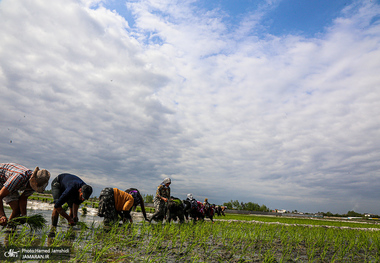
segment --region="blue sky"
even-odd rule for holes
[[[183,199],[192,192],[195,198],[219,204],[232,200],[264,204],[270,208],[315,212],[345,213],[350,210],[380,214],[379,194],[380,180],[380,112],[380,1],[290,1],[280,0],[244,1],[146,0],[142,1],[58,0],[40,4],[34,1],[0,0],[0,158],[1,162],[16,162],[31,168],[38,166],[48,169],[54,177],[64,172],[77,174],[94,187],[97,196],[103,187],[138,188],[145,194],[154,194],[157,186],[166,177],[172,177],[172,194]]]
[[[308,1],[298,0],[272,1],[238,0],[219,0],[217,1],[194,1],[193,6],[202,10],[208,11],[219,10],[226,24],[233,30],[240,21],[246,16],[262,8],[268,8],[267,12],[263,17],[262,25],[265,29],[263,32],[276,35],[293,34],[299,34],[311,37],[316,34],[323,33],[328,26],[332,25],[334,19],[341,15],[342,10],[353,3],[355,1],[349,0],[338,0],[334,1],[322,0],[312,0]],[[114,0],[101,3],[108,9],[116,11],[127,20],[130,26],[134,26],[134,20],[130,10],[126,6],[125,1],[118,1]]]

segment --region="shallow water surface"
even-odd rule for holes
[[[30,245],[39,246],[46,246],[50,245],[54,241],[54,237],[50,237],[47,241],[40,241],[46,239],[42,236],[46,234],[51,226],[51,217],[53,208],[53,204],[35,201],[28,201],[27,208],[27,215],[30,216],[37,214],[41,214],[45,218],[46,222],[46,226],[41,230],[35,231],[37,232],[26,230],[29,231],[28,235],[34,236],[35,242]],[[83,222],[89,227],[97,227],[102,225],[103,218],[97,216],[97,209],[87,207],[87,214],[83,215],[80,207],[78,213],[79,222]],[[76,235],[82,231],[79,225],[72,227],[68,227],[67,220],[60,216],[57,227],[56,232],[58,236],[67,233],[72,233],[72,241],[75,241]],[[25,234],[25,227],[23,230],[23,226],[18,226],[16,230],[11,232],[6,230],[7,229],[2,228],[0,232],[0,244],[8,246],[10,235],[13,239],[19,235]],[[134,224],[142,221],[142,214],[140,213],[131,212]],[[10,208],[5,206],[5,212],[9,218],[11,212]]]

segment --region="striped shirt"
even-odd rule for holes
[[[20,190],[25,190],[32,174],[32,171],[21,165],[14,163],[1,163],[0,166],[0,187],[6,187],[9,192],[11,193]],[[29,189],[31,187],[28,187],[28,192],[30,192]],[[32,190],[31,193],[30,194],[34,192]]]

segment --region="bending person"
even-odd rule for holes
[[[120,221],[119,215],[125,224],[128,219],[130,223],[134,223],[130,214],[131,209],[134,204],[134,200],[133,196],[126,192],[115,188],[104,188],[101,192],[99,198],[98,217],[104,217],[104,222],[103,220],[104,225],[114,224]]]
[[[157,187],[156,195],[154,199],[154,202],[155,212],[152,216],[149,221],[150,222],[153,220],[161,220],[165,217],[166,211],[166,205],[170,196],[170,189],[171,179],[169,178],[165,178],[163,182]]]
[[[41,193],[44,191],[50,178],[50,174],[47,170],[36,167],[33,171],[19,164],[13,163],[1,163],[0,168],[0,225],[4,226],[7,225],[8,220],[4,211],[3,200],[10,205],[12,212],[9,218],[10,219],[21,216],[27,216],[27,209],[26,211],[28,197],[33,194],[34,191]],[[18,191],[23,191],[20,196]]]
[[[61,215],[68,221],[69,225],[75,225],[76,222],[78,222],[78,209],[81,203],[82,203],[90,197],[92,193],[92,187],[88,185],[81,179],[78,176],[67,173],[64,173],[59,175],[52,181],[51,186],[52,193],[54,200],[54,206],[52,214],[52,226],[55,227],[57,226],[59,214]],[[70,210],[69,216],[62,207],[66,202]]]
[[[138,189],[134,188],[130,188],[126,190],[125,191],[125,192],[131,194],[134,199],[134,203],[132,209],[135,210],[138,204],[139,205],[140,205],[143,215],[145,220],[148,221],[145,209],[145,206],[143,198]]]

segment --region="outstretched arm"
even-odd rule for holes
[[[70,216],[73,218],[74,222],[78,222],[78,213],[79,205],[75,203],[74,202],[72,208],[70,208]]]
[[[57,212],[61,215],[67,220],[70,225],[75,225],[75,223],[72,217],[69,216],[62,207],[57,207],[59,208],[55,208]]]

